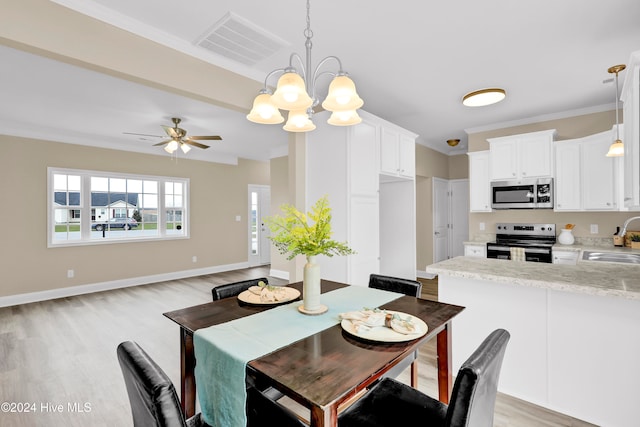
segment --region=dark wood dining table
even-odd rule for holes
[[[249,362],[247,366],[247,381],[271,386],[310,410],[310,426],[336,426],[339,407],[357,396],[369,386],[426,342],[436,337],[437,356],[438,390],[440,402],[448,403],[452,387],[451,324],[454,317],[462,311],[464,307],[408,296],[400,296],[380,308],[407,313],[422,319],[428,326],[428,332],[423,336],[414,340],[396,343],[369,342],[350,335],[338,324]],[[197,330],[254,314],[273,307],[242,304],[237,298],[227,298],[221,300],[164,313],[166,317],[180,325],[181,393],[181,404],[186,417],[195,415],[196,400],[195,361],[193,334]],[[350,285],[336,282],[322,280],[322,293]],[[302,291],[302,282],[287,285]]]

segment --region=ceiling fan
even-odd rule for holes
[[[191,148],[191,146],[203,149],[209,148],[209,146],[195,141],[198,140],[223,140],[220,136],[216,135],[204,136],[187,136],[187,131],[178,127],[179,123],[183,120],[175,117],[171,119],[174,124],[173,127],[161,125],[170,139],[169,139],[153,145],[158,146],[165,145],[164,150],[171,154],[179,148],[186,154]],[[138,136],[143,134],[134,134]],[[152,135],[143,135],[147,137]]]

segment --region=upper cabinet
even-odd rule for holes
[[[387,176],[411,179],[415,179],[415,141],[416,135],[385,122],[380,122],[380,173]]]
[[[624,104],[623,108],[624,128],[621,134],[624,145],[624,203],[627,208],[631,210],[640,210],[640,51],[637,51],[632,54],[626,69],[626,74],[621,95],[621,99]]]
[[[554,129],[543,131],[503,137],[493,138],[487,140],[490,144],[490,180],[517,180],[529,178],[551,177],[553,173],[553,141],[556,131]]]
[[[621,159],[606,156],[609,146],[613,140],[613,131],[607,131],[585,137],[556,143],[555,211],[607,211],[620,210],[621,202],[620,174],[621,168]]]
[[[489,151],[480,151],[478,152],[471,152],[467,153],[469,157],[469,208],[471,212],[491,212],[491,203],[489,179]]]

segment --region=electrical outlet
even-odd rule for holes
[[[480,222],[479,225],[479,229],[480,231],[484,231],[485,229],[485,224],[484,222]]]
[[[192,258],[192,262],[195,263],[197,263],[197,256],[193,256]]]
[[[69,269],[68,271],[67,269],[67,278],[74,278],[75,273],[73,269]]]
[[[590,230],[591,234],[598,234],[598,224],[591,224],[590,226]]]
[[[241,216],[240,215],[236,215],[235,217],[235,221],[238,222],[242,221],[241,220]]]

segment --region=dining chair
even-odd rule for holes
[[[387,427],[420,425],[425,426],[458,427],[492,427],[493,423],[498,380],[507,344],[511,336],[505,329],[497,329],[487,337],[461,367],[455,380],[449,404],[447,405],[407,385],[390,378],[382,378],[361,398],[339,415],[338,422],[339,427]]]
[[[404,294],[410,296],[417,297],[421,297],[422,284],[420,281],[395,277],[376,274],[370,274],[369,283],[370,288],[380,289]],[[411,366],[410,377],[412,386],[417,388],[418,384],[418,365],[417,361],[418,355],[418,349],[413,354],[407,357],[393,368],[388,371],[384,376],[394,378],[401,374],[407,367]]]
[[[247,427],[308,427],[308,425],[302,422],[293,412],[282,405],[265,393],[253,387],[247,387]]]
[[[212,288],[212,295],[213,301],[215,301],[226,298],[236,296],[245,290],[246,290],[252,286],[257,286],[260,281],[265,282],[263,283],[268,284],[268,279],[265,277],[261,277],[263,278],[252,279],[236,282],[220,285]]]
[[[205,427],[209,425],[202,420],[200,412],[186,420],[182,412],[179,399],[173,384],[166,374],[136,342],[126,341],[119,344],[117,348],[117,356],[123,375],[130,403],[134,427]]]
[[[395,277],[376,274],[370,274],[369,283],[369,287],[384,290],[401,293],[409,296],[420,297],[421,295],[422,285],[420,281]]]

